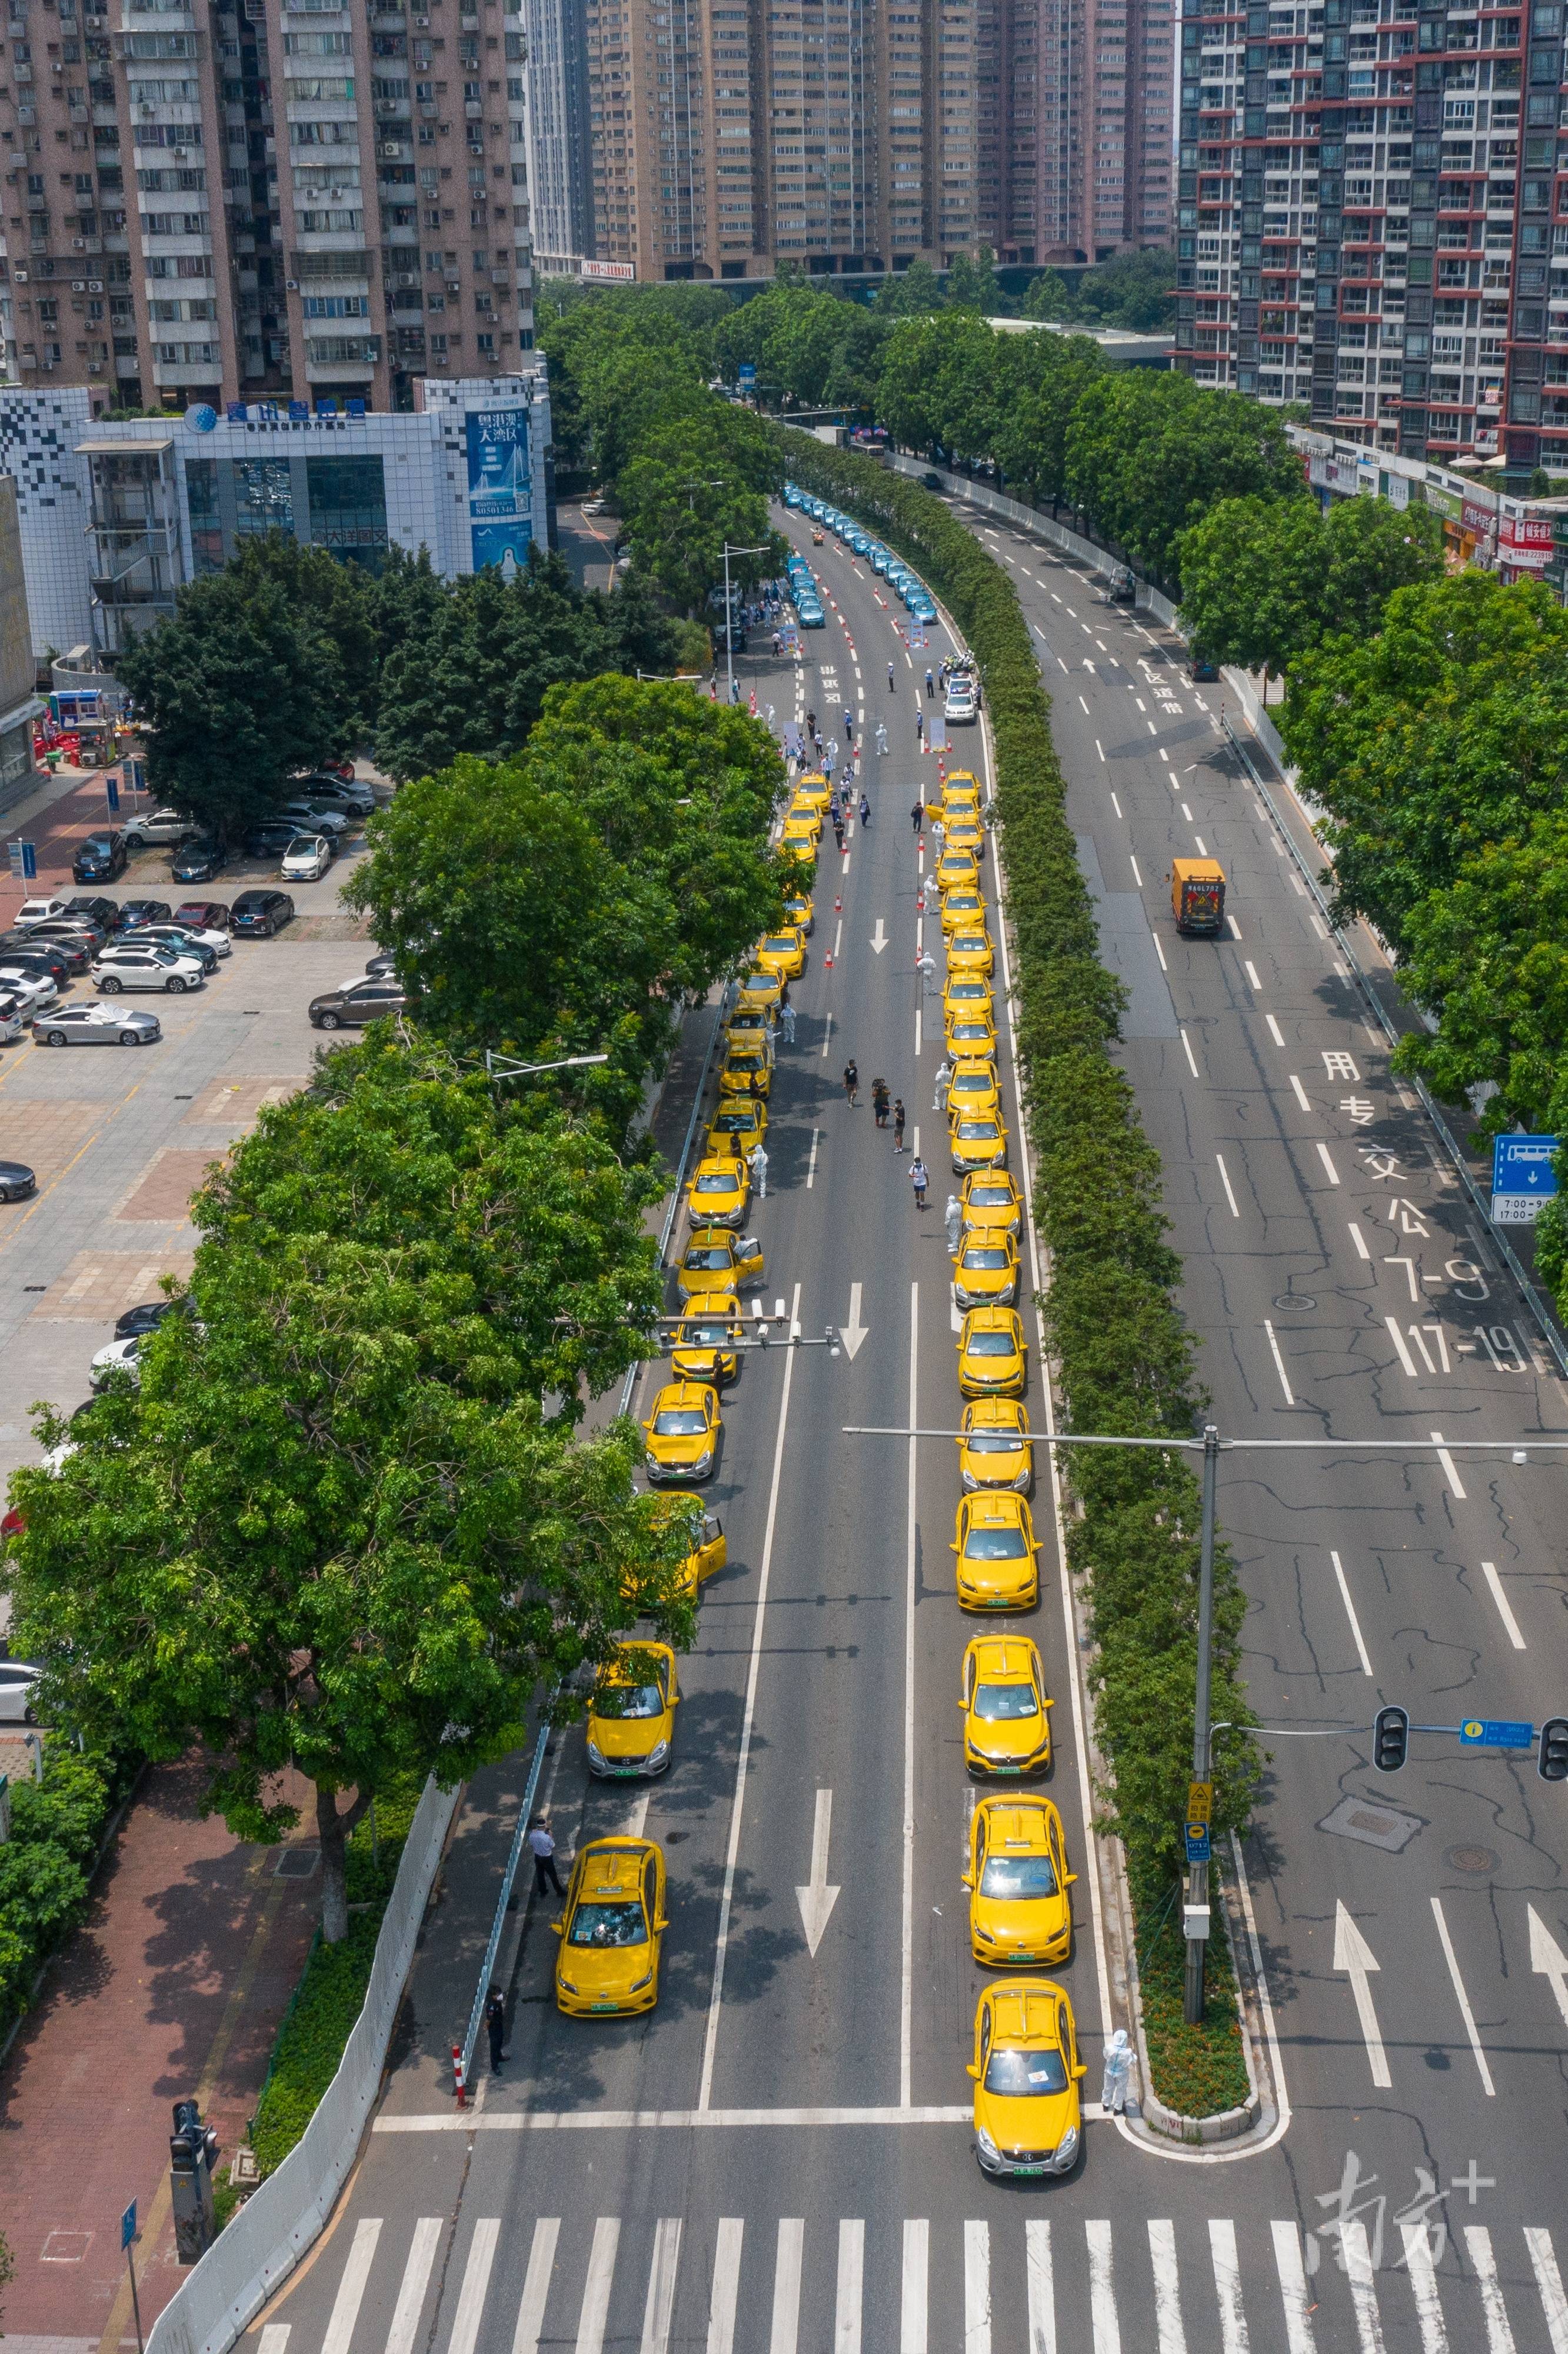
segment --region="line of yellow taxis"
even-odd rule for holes
[[[953,1267],[954,1301],[962,1317],[958,1347],[960,1492],[953,1543],[957,1596],[961,1610],[1012,1614],[1033,1608],[1040,1599],[1039,1551],[1030,1505],[1034,1467],[1026,1409],[1027,1354],[1020,1305],[1023,1201],[1008,1164],[1009,1141],[998,1083],[993,956],[981,871],[986,842],[976,779],[958,769],[944,779],[936,876],[947,962],[944,1016],[949,1154],[963,1217]],[[1051,1768],[1051,1701],[1037,1645],[1022,1633],[980,1631],[964,1649],[959,1699],[966,1769],[990,1787],[972,1809],[964,1877],[973,1956],[1006,1973],[986,1986],[975,2012],[973,2057],[975,2149],[982,2170],[996,2178],[1065,2175],[1077,2160],[1081,2141],[1080,2062],[1071,2000],[1051,1978],[1018,1975],[1022,1967],[1065,1963],[1072,1947],[1071,1886],[1061,1815],[1048,1797],[1025,1786]]]
[[[782,841],[798,871],[779,928],[762,937],[726,1019],[717,1105],[686,1190],[686,1241],[674,1276],[682,1304],[671,1345],[671,1379],[658,1389],[643,1424],[647,1479],[666,1490],[660,1507],[688,1532],[682,1585],[693,1596],[727,1560],[723,1528],[693,1489],[714,1473],[722,1439],[722,1393],[739,1376],[743,1287],[763,1278],[761,1244],[746,1229],[752,1192],[751,1153],[766,1140],[779,1013],[785,987],[803,972],[815,917],[811,888],[830,789],[823,775],[803,776],[784,822]],[[585,1843],[574,1861],[560,1922],[555,1986],[557,2007],[571,2017],[615,2017],[650,2011],[658,1999],[662,1935],[667,1927],[666,1864],[658,1841],[613,1834]],[[676,1655],[666,1644],[629,1637],[599,1674],[589,1705],[585,1734],[589,1773],[599,1779],[632,1780],[662,1775],[671,1762],[680,1696]]]

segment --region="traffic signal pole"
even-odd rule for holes
[[[1192,1759],[1192,1780],[1207,1785],[1210,1776],[1212,1659],[1217,1470],[1221,1434],[1213,1424],[1204,1426],[1202,1440],[1199,1615]],[[1206,1860],[1190,1864],[1184,1925],[1186,1931],[1183,2010],[1185,2023],[1199,2023],[1203,2017],[1206,1950],[1209,1913],[1209,1863]]]

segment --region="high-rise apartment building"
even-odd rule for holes
[[[543,273],[566,273],[595,251],[585,11],[581,0],[524,0],[525,74],[529,196],[535,269]]]
[[[0,162],[5,201],[0,227],[0,322],[7,377],[21,384],[90,386],[102,407],[355,399],[377,409],[409,406],[416,376],[482,376],[513,372],[533,339],[522,0],[6,0],[0,20]]]
[[[1559,157],[1563,12],[1555,0],[1510,8],[1449,6],[1442,0],[1340,0],[1223,13],[1201,1],[1183,20],[1179,200],[1178,363],[1197,377],[1277,401],[1298,400],[1340,437],[1421,457],[1500,456],[1515,472],[1568,458],[1568,161]]]

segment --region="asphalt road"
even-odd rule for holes
[[[1154,2152],[1092,2114],[1076,2171],[1062,2182],[992,2186],[972,2159],[964,2070],[978,1987],[959,1874],[969,1803],[955,1703],[964,1640],[948,1552],[959,1485],[949,1441],[849,1438],[843,1425],[952,1424],[958,1410],[934,1046],[922,1037],[910,801],[937,779],[912,725],[919,682],[876,583],[836,545],[813,554],[834,604],[795,672],[748,663],[759,705],[886,719],[891,749],[865,761],[874,817],[819,869],[816,937],[774,1091],[761,1293],[813,1335],[860,1312],[863,1344],[751,1357],[729,1398],[713,1500],[726,1525],[731,1565],[705,1592],[669,1776],[646,1794],[588,1786],[578,1734],[560,1744],[551,1800],[561,1844],[639,1822],[665,1846],[672,1895],[660,2007],[640,2022],[570,2023],[551,2004],[547,1907],[531,1913],[515,1983],[512,2060],[463,2118],[412,2067],[397,2073],[328,2238],[257,2327],[262,2354],[530,2354],[539,2347],[927,2352],[1352,2353],[1563,2354],[1563,1991],[1531,1965],[1530,1914],[1568,1951],[1560,1866],[1567,1792],[1541,1786],[1531,1765],[1421,1734],[1399,1780],[1370,1771],[1366,1726],[1385,1697],[1424,1722],[1544,1714],[1568,1699],[1548,1665],[1563,1605],[1548,1531],[1560,1474],[1549,1464],[1231,1454],[1222,1468],[1222,1512],[1253,1606],[1246,1638],[1254,1699],[1267,1723],[1329,1737],[1279,1738],[1248,1860],[1290,2114],[1265,2149]],[[1165,644],[1033,545],[986,537],[1012,563],[1038,638],[1107,949],[1134,990],[1124,1055],[1160,1150],[1203,1373],[1226,1437],[1519,1437],[1568,1428],[1563,1400],[1387,1065],[1214,723]],[[1043,1601],[1028,1620],[1056,1701],[1053,1790],[1080,1870],[1090,1836],[1069,1630],[1044,1475],[1035,1493]],[[1172,852],[1203,846],[1224,862],[1240,939],[1187,944],[1171,925],[1162,880]],[[1096,2093],[1102,2031],[1117,2020],[1086,1869],[1069,1985]],[[920,1126],[935,1183],[924,1217],[867,1096],[880,1072]],[[832,1914],[813,1957],[798,1902],[826,1802]],[[984,774],[981,730],[968,729],[958,758]],[[1046,1414],[1031,1320],[1031,1417]],[[863,1091],[852,1110],[838,1078],[853,1054]],[[1343,1959],[1372,1954],[1360,2004]]]

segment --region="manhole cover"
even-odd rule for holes
[[[1456,1845],[1444,1851],[1444,1861],[1454,1871],[1468,1875],[1481,1877],[1489,1875],[1497,1869],[1499,1859],[1493,1851],[1484,1846],[1475,1845]]]
[[[58,2264],[76,2264],[84,2261],[92,2233],[56,2229],[49,2232],[40,2252],[40,2262]]]
[[[1360,1798],[1352,1795],[1345,1797],[1318,1825],[1319,1829],[1371,1845],[1397,1855],[1424,1826],[1423,1819]]]
[[[1272,1303],[1277,1312],[1309,1312],[1316,1310],[1318,1303],[1314,1298],[1305,1295],[1289,1294],[1277,1297]]]
[[[313,1845],[296,1845],[284,1848],[274,1868],[274,1876],[302,1880],[313,1874],[319,1861],[319,1849]]]

